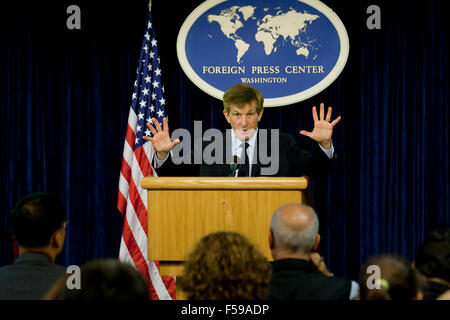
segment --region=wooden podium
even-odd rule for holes
[[[141,186],[148,190],[148,259],[160,261],[160,274],[166,276],[176,276],[182,274],[182,264],[193,247],[203,236],[216,231],[236,231],[246,235],[268,259],[272,260],[268,244],[268,235],[271,217],[274,211],[281,205],[294,202],[310,204],[309,182],[307,177],[292,178],[259,177],[253,178],[217,177],[146,177],[141,180]]]

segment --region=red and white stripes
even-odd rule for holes
[[[154,149],[151,142],[147,142],[133,151],[135,143],[135,130],[137,123],[137,117],[134,110],[130,108],[127,131],[124,146],[123,157],[120,176],[117,206],[123,217],[124,223],[119,256],[120,261],[133,265],[141,272],[149,285],[150,295],[150,299],[155,299],[166,300],[175,299],[175,281],[174,277],[161,277],[159,270],[159,262],[148,260],[147,209],[147,190],[140,188],[140,181],[144,177],[156,174],[151,166],[150,160],[153,156]]]

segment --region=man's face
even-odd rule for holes
[[[256,101],[253,101],[241,107],[236,106],[238,105],[230,104],[230,108],[229,113],[224,110],[223,112],[226,119],[231,126],[234,132],[238,139],[245,141],[249,139],[255,132],[264,110],[263,110],[258,114],[256,110]]]

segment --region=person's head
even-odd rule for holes
[[[57,281],[44,298],[46,300],[148,300],[148,288],[146,282],[138,271],[130,265],[120,262],[114,259],[99,259],[87,263],[80,268],[80,284],[79,289],[75,288],[69,289],[67,285],[67,281],[72,282],[67,274]]]
[[[438,278],[450,283],[450,229],[443,229],[430,232],[424,240],[424,241],[417,251],[415,259],[415,268],[425,276],[429,278]]]
[[[385,254],[371,257],[362,268],[360,272],[359,282],[360,286],[360,298],[363,300],[421,300],[423,296],[422,291],[423,284],[419,274],[408,260],[400,256],[391,254]]]
[[[189,300],[262,300],[268,298],[268,289],[271,276],[271,267],[268,261],[245,236],[235,232],[217,232],[205,236],[196,244],[185,263],[182,276],[177,278],[177,284],[185,293]]]
[[[263,113],[263,108],[264,98],[260,91],[253,87],[244,83],[240,83],[229,88],[223,95],[223,102],[224,108],[223,113],[227,121],[231,126],[236,136],[242,140],[247,140],[254,134]]]
[[[270,247],[274,260],[291,257],[292,258],[300,258],[309,259],[310,253],[316,251],[319,245],[320,237],[318,233],[319,227],[319,221],[314,209],[309,206],[297,203],[292,203],[281,206],[273,213],[270,225],[269,240]]]
[[[16,203],[9,213],[9,222],[12,228],[15,238],[21,248],[21,252],[32,251],[41,251],[49,254],[53,260],[63,249],[65,237],[65,227],[67,214],[64,206],[60,200],[54,194],[46,193],[35,193],[27,196]]]

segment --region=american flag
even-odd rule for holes
[[[161,124],[165,114],[165,100],[163,95],[164,91],[161,80],[160,59],[158,55],[157,42],[152,23],[151,11],[149,9],[146,30],[143,40],[136,80],[134,86],[125,139],[120,176],[117,206],[123,217],[124,223],[119,256],[120,261],[134,265],[143,275],[149,285],[150,298],[164,300],[175,299],[175,277],[161,277],[159,270],[159,261],[148,261],[147,208],[147,191],[140,187],[140,182],[143,177],[156,175],[151,165],[151,160],[154,154],[154,149],[151,142],[143,139],[144,135],[150,136],[150,131],[146,125],[154,116]]]

